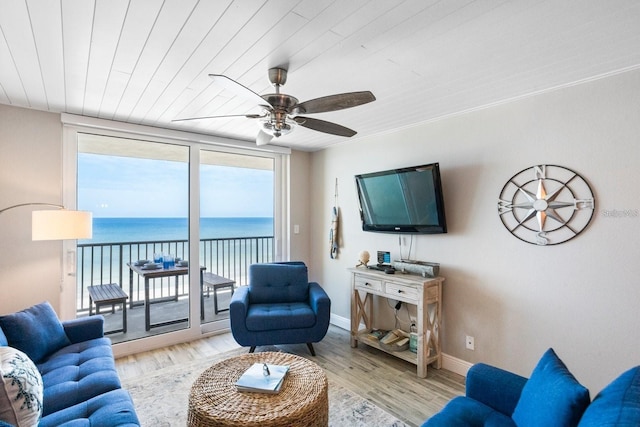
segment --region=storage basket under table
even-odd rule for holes
[[[263,427],[278,426],[319,426],[326,427],[328,423],[328,382],[324,371],[316,364],[302,357],[290,354],[277,352],[248,353],[215,364],[203,372],[193,384],[190,393],[187,426],[259,426]],[[244,392],[237,391],[235,384],[241,375],[255,363],[265,363],[290,366],[279,393],[275,394]]]

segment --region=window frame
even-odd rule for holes
[[[63,202],[66,207],[75,208],[77,204],[77,138],[79,133],[86,133],[123,138],[140,139],[151,142],[175,144],[189,147],[189,250],[192,257],[199,256],[200,185],[200,150],[210,150],[256,156],[271,157],[274,161],[274,259],[280,261],[285,261],[290,259],[289,210],[290,149],[285,147],[269,146],[257,146],[253,143],[226,138],[118,122],[63,113],[61,117],[63,142],[62,176]],[[177,331],[114,344],[113,349],[116,357],[191,340],[229,329],[229,320],[200,324],[199,300],[197,297],[190,306],[189,318],[192,319],[187,328]],[[61,317],[66,318],[76,318],[76,279],[75,275],[76,249],[76,241],[63,241],[64,273],[61,285]],[[190,294],[197,295],[199,291],[199,280],[190,280]],[[198,278],[197,267],[195,263],[192,268],[197,271],[189,276]]]

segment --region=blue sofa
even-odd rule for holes
[[[553,350],[549,348],[533,371],[529,379],[501,369],[481,363],[475,365],[469,370],[466,380],[466,394],[453,399],[438,413],[423,423],[422,427],[483,426],[527,427],[531,426],[572,427],[625,427],[640,426],[640,365],[623,373],[606,387],[591,402],[588,390],[579,384]]]
[[[16,313],[0,316],[0,359],[3,363],[3,375],[5,388],[18,384],[19,392],[16,399],[9,395],[9,403],[17,401],[17,405],[8,408],[0,395],[0,425],[34,425],[35,419],[40,427],[79,426],[107,427],[114,426],[140,426],[130,394],[122,388],[116,368],[110,340],[103,336],[103,316],[93,316],[60,322],[50,304],[45,302]]]
[[[252,264],[249,268],[248,286],[239,287],[235,292],[230,302],[230,323],[233,336],[240,345],[249,347],[252,353],[256,346],[267,345],[306,343],[312,355],[316,355],[312,343],[318,342],[324,338],[329,327],[331,301],[321,286],[315,282],[308,282],[308,272],[305,263],[295,262]]]

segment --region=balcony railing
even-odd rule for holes
[[[188,240],[163,240],[157,241],[78,244],[77,298],[77,312],[84,312],[89,310],[89,295],[86,287],[92,285],[110,283],[119,283],[128,294],[130,289],[128,263],[143,259],[152,260],[155,253],[167,253],[182,259],[189,259],[189,249]],[[234,280],[237,286],[246,284],[248,267],[253,263],[269,262],[273,261],[273,236],[204,239],[200,240],[200,265],[205,267],[207,271]],[[175,278],[156,278],[151,290],[151,299],[175,296]],[[144,301],[144,281],[134,274],[129,303]],[[179,276],[178,297],[188,295],[189,286],[185,276]]]

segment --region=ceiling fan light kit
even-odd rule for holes
[[[374,101],[376,97],[369,91],[363,91],[337,94],[314,99],[299,103],[298,99],[290,95],[280,93],[280,87],[286,83],[287,77],[287,70],[282,68],[271,68],[268,72],[269,81],[275,86],[275,94],[260,95],[230,78],[223,75],[209,74],[215,83],[224,88],[255,103],[264,109],[263,114],[230,115],[199,117],[173,120],[180,121],[219,118],[242,117],[250,119],[258,119],[260,130],[256,138],[256,145],[266,145],[273,139],[289,133],[294,130],[297,125],[313,130],[338,136],[351,137],[358,132],[338,124],[322,120],[301,116],[297,114],[312,114],[335,111],[362,105]]]

